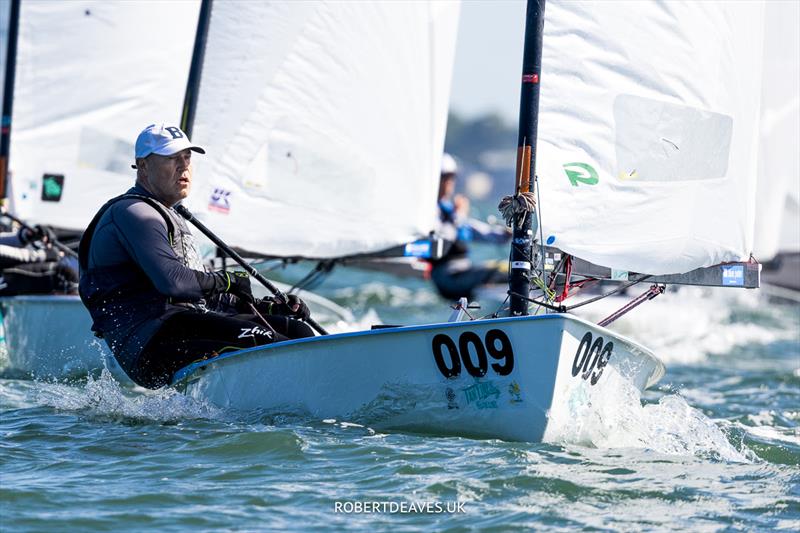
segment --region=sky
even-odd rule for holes
[[[515,124],[518,119],[520,80],[521,73],[526,5],[526,0],[463,0],[461,10],[450,106],[451,110],[466,117],[472,117],[494,111],[499,113],[509,124]]]

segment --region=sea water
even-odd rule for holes
[[[654,349],[668,367],[664,380],[643,395],[625,387],[593,406],[592,423],[562,429],[549,443],[526,443],[382,432],[346,420],[316,419],[292,412],[234,413],[193,401],[170,389],[150,393],[121,386],[107,373],[65,384],[0,378],[0,531],[14,531],[353,530],[485,530],[490,531],[539,530],[800,530],[800,306],[766,298],[755,291],[706,291],[691,289],[668,294],[645,304],[612,326]],[[396,278],[352,273],[328,281],[317,291],[352,309],[363,323],[445,320],[451,311],[424,281],[400,281]],[[494,304],[477,313],[492,313]]]

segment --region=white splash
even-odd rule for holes
[[[67,411],[79,411],[95,416],[104,416],[160,422],[175,422],[188,419],[221,419],[223,412],[219,409],[196,401],[171,388],[164,388],[153,391],[138,387],[131,389],[122,387],[113,377],[108,370],[104,369],[96,380],[89,376],[85,385],[80,386],[61,384],[39,383],[36,390],[36,403]]]
[[[657,404],[642,405],[640,392],[635,386],[617,374],[613,373],[607,377],[615,382],[601,391],[597,388],[586,386],[578,388],[571,394],[567,413],[553,413],[545,437],[545,441],[563,444],[576,444],[592,446],[599,448],[644,448],[671,455],[708,457],[737,462],[749,462],[755,457],[747,450],[741,452],[732,445],[715,422],[688,404],[684,398],[676,394],[664,395]]]

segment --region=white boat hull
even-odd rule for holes
[[[339,419],[367,424],[374,428],[526,441],[542,441],[549,426],[559,427],[569,423],[575,399],[601,394],[604,388],[618,386],[621,377],[641,390],[657,381],[664,374],[663,364],[646,349],[610,331],[570,315],[545,315],[395,328],[316,337],[245,350],[190,365],[176,375],[175,384],[193,398],[231,409],[307,413],[314,417]]]
[[[0,371],[5,375],[31,377],[39,379],[62,379],[74,377],[84,377],[89,373],[98,373],[105,365],[117,379],[125,382],[129,381],[124,372],[117,364],[105,342],[95,337],[90,329],[93,321],[77,295],[25,295],[0,298],[0,307],[5,337],[6,354],[0,361]]]

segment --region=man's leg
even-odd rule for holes
[[[131,378],[140,385],[150,388],[158,388],[169,383],[175,372],[193,362],[215,356],[221,353],[267,344],[288,339],[283,334],[278,333],[255,321],[243,320],[241,316],[233,317],[211,312],[205,313],[187,310],[169,317],[141,353],[132,372]]]
[[[280,315],[262,315],[271,327],[274,330],[280,335],[290,339],[296,339],[300,338],[311,337],[315,335],[313,329],[306,323],[297,319]],[[250,314],[235,315],[236,318],[250,322],[261,323],[260,317]]]

